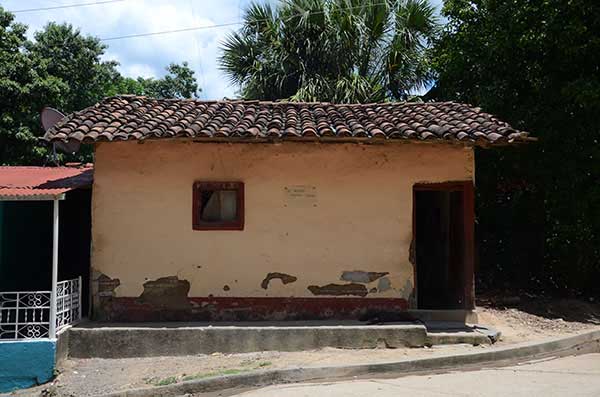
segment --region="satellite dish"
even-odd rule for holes
[[[45,107],[41,113],[41,118],[42,126],[46,132],[66,116],[59,111],[53,108],[49,107]],[[72,140],[66,143],[58,141],[53,143],[54,149],[57,149],[65,153],[71,154],[75,153],[79,150],[80,146],[80,141]]]

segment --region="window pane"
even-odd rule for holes
[[[202,206],[200,216],[200,220],[204,222],[212,222],[235,221],[237,218],[237,192],[234,190],[221,190],[209,191],[205,190],[201,192]]]
[[[221,220],[226,221],[235,221],[237,218],[237,192],[229,190],[227,191],[220,191],[221,213]]]
[[[220,219],[220,202],[218,192],[214,191],[202,191],[202,206],[201,210],[200,219],[205,222],[218,222]]]

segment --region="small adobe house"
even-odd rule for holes
[[[242,101],[157,100],[144,97],[124,96],[106,99],[94,106],[72,114],[46,133],[47,142],[75,140],[95,145],[95,168],[92,210],[92,298],[94,319],[120,321],[193,320],[230,320],[360,318],[371,313],[396,313],[411,309],[428,310],[473,309],[474,217],[473,209],[474,147],[501,145],[527,141],[528,135],[471,106],[455,103],[388,103],[345,105],[339,104]]]

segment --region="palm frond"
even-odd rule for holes
[[[427,48],[437,32],[438,26],[433,9],[427,0],[284,0],[275,8],[267,4],[252,3],[245,12],[243,27],[236,33],[229,35],[221,45],[222,55],[219,60],[220,65],[233,83],[239,85],[244,98],[272,99],[287,98],[306,101],[358,102],[405,98],[429,82],[431,77]]]

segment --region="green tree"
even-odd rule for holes
[[[67,114],[92,105],[107,96],[122,94],[137,94],[163,98],[176,97],[195,97],[199,91],[193,72],[186,63],[168,65],[166,76],[158,79],[128,78],[121,76],[117,69],[118,63],[111,61],[103,61],[102,57],[107,47],[94,37],[82,35],[79,30],[68,24],[49,23],[41,30],[34,33],[33,40],[26,39],[27,26],[14,22],[14,15],[0,8],[0,164],[42,164],[48,160],[50,147],[38,140],[43,133],[40,121],[40,112],[44,106],[52,106]],[[75,157],[61,155],[65,160],[92,161],[92,147],[84,147]]]
[[[92,105],[102,98],[110,87],[115,84],[119,76],[117,69],[118,63],[113,61],[102,61],[102,57],[107,47],[94,37],[82,35],[79,30],[68,24],[58,24],[51,22],[41,30],[34,33],[34,41],[25,43],[24,47],[27,55],[34,61],[34,68],[40,74],[44,74],[60,81],[64,88],[53,97],[43,98],[47,103],[67,113]]]
[[[68,89],[67,85],[59,79],[49,75],[44,68],[37,64],[39,60],[32,56],[25,48],[28,42],[26,38],[27,26],[14,22],[14,16],[0,8],[0,159],[3,164],[10,163],[26,163],[43,161],[47,148],[37,145],[37,136],[39,132],[39,112],[46,101],[59,96]]]
[[[474,103],[538,137],[539,142],[521,147],[477,151],[478,211],[482,281],[491,285],[568,292],[600,294],[600,193],[600,48],[600,3],[594,0],[446,0],[443,12],[449,21],[434,49],[434,63],[438,76],[437,84],[428,96],[435,99]]]
[[[426,48],[436,33],[437,25],[433,7],[425,0],[284,0],[276,9],[267,4],[254,3],[245,11],[243,28],[227,37],[223,44],[220,64],[233,83],[240,86],[242,98],[251,99],[273,99],[289,98],[306,101],[357,102],[380,101],[386,99],[406,99],[411,91],[424,87],[430,81],[429,64]]]
[[[158,79],[138,77],[137,79],[120,76],[107,92],[108,96],[122,94],[128,94],[143,95],[156,98],[197,98],[201,90],[198,86],[195,76],[195,72],[189,67],[187,61],[180,64],[171,63],[166,69],[167,73],[164,77]]]

